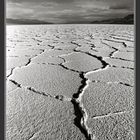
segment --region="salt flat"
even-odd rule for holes
[[[6,128],[6,139],[9,140],[57,140],[113,140],[134,140],[135,130],[134,131],[135,112],[134,76],[134,25],[91,25],[81,24],[74,25],[70,24],[68,25],[17,25],[7,26],[6,53]]]

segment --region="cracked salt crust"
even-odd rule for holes
[[[24,64],[28,63],[28,58],[24,57],[7,57],[7,58],[6,62],[7,60],[6,65],[6,69],[9,70],[16,67],[20,67],[26,65]]]
[[[23,89],[18,89],[9,94],[8,93],[6,100],[7,100],[6,111],[6,120],[7,118],[6,127],[7,131],[6,138],[7,140],[14,139],[12,140],[23,139],[39,139],[46,140],[52,139],[63,140],[67,139],[86,140],[77,127],[73,124],[73,120],[75,117],[73,114],[74,110],[73,109],[73,105],[69,102],[61,102],[52,98],[41,96],[30,91],[26,91]],[[68,131],[69,133],[66,132]]]
[[[134,62],[126,61],[119,59],[118,59],[104,58],[105,61],[111,65],[113,65],[117,67],[121,67],[130,68],[134,68]]]
[[[14,60],[12,68],[8,62],[9,68],[7,75],[8,95],[8,116],[7,139],[15,139],[44,139],[48,138],[53,139],[72,139],[81,140],[87,139],[91,140],[98,139],[127,139],[131,137],[133,140],[134,133],[133,126],[132,109],[134,109],[134,103],[133,99],[134,93],[133,89],[134,75],[133,68],[127,66],[127,63],[133,63],[127,56],[123,59],[121,55],[118,59],[115,55],[119,55],[120,51],[127,52],[132,51],[129,55],[133,55],[133,42],[131,42],[133,30],[133,26],[107,25],[66,25],[40,26],[36,25],[35,27],[26,25],[27,26],[9,26],[7,35],[8,41],[7,45],[9,54],[15,49],[17,50],[17,54],[24,49],[31,51],[43,51],[33,57],[34,53],[28,53],[33,56],[24,55],[29,57],[27,62],[16,64]],[[72,119],[66,116],[72,116],[71,114],[67,115],[62,113],[67,108],[67,104],[69,104],[67,111],[70,109],[73,115]],[[50,121],[49,117],[46,111],[47,108],[51,109],[51,112],[54,116],[54,120]],[[95,96],[95,90],[91,89],[97,89],[97,100],[88,97]],[[90,114],[89,112],[92,105],[98,106],[94,111],[92,108]],[[104,94],[100,93],[109,90],[111,88],[111,92]],[[60,120],[59,115],[63,118],[60,124],[59,124],[58,120]],[[57,108],[56,112],[54,111],[52,106],[56,106]],[[12,59],[18,59],[14,53]],[[126,36],[120,36],[120,34],[125,32]],[[58,108],[60,101],[63,107]],[[91,90],[91,92],[87,96],[87,90]],[[115,34],[120,37],[115,39]],[[50,130],[47,131],[49,126],[52,126]],[[87,98],[88,98],[87,102],[82,102]],[[91,116],[92,112],[97,114]],[[119,67],[119,63],[124,66]],[[106,102],[106,106],[101,107]],[[122,110],[124,109],[128,109],[128,111]],[[106,61],[111,59],[113,61]],[[92,87],[91,85],[97,85]],[[112,107],[108,107],[109,104]],[[22,52],[21,55],[25,53]],[[58,112],[61,108],[62,110]]]
[[[42,55],[44,54],[41,55],[37,57],[32,59],[32,63],[45,64],[51,63],[56,64],[60,64],[64,62],[62,58],[56,57],[49,57],[45,55],[47,54]]]
[[[131,111],[123,114],[114,115],[102,118],[95,118],[97,119],[92,118],[88,120],[88,124],[92,129],[91,131],[95,134],[97,139],[106,140],[110,139],[111,140],[118,139],[129,140],[127,139],[135,140],[135,122],[134,112]]]
[[[86,109],[87,110],[88,110],[89,117],[93,117],[100,116],[106,114],[123,111],[128,111],[134,109],[134,97],[133,92],[134,94],[134,88],[132,87],[127,86],[119,84],[111,83],[109,84],[100,82],[98,83],[89,83],[89,85],[84,92],[82,99],[82,101]]]
[[[57,66],[46,65],[36,64],[31,64],[26,67],[15,69],[13,74],[10,77],[10,79],[12,79],[20,83],[24,86],[30,86],[47,93],[54,95],[65,95],[69,97],[71,97],[73,93],[75,93],[81,81],[81,79],[79,76],[79,74],[71,71],[69,71]]]
[[[90,79],[91,81],[98,80],[96,81],[109,82],[119,82],[130,85],[131,86],[135,85],[134,84],[134,71],[130,69],[120,68],[108,67],[110,68],[99,70],[98,72],[98,70],[94,72],[94,71],[87,74],[86,77]]]
[[[111,37],[118,40],[126,41],[133,42],[135,41],[133,39],[129,39],[126,37],[120,36],[122,37],[116,36]]]
[[[33,50],[29,49],[23,50],[25,49],[21,50],[15,49],[11,49],[10,52],[7,53],[8,58],[9,57],[16,56],[21,57],[19,56],[32,57],[36,55],[37,55],[43,51],[41,50]]]
[[[11,81],[7,80],[6,83],[6,91],[8,94],[18,88],[17,87],[14,83],[11,82]]]
[[[56,45],[55,44],[55,49],[59,49],[57,48],[64,50],[72,50],[76,48],[78,46],[74,45],[70,44],[72,43],[60,43]]]
[[[134,61],[134,52],[119,52],[113,55],[115,56],[113,57],[117,58],[121,58],[129,61],[130,59],[130,61]]]
[[[127,86],[111,83],[113,84],[101,83],[89,83],[89,85],[84,91],[84,95],[83,93],[82,100],[83,104],[88,116],[87,125],[91,130],[94,135],[95,135],[97,139],[102,139],[107,140],[108,138],[113,139],[118,139],[116,138],[122,139],[122,138],[126,140],[131,137],[133,140],[134,138],[134,93],[134,89],[131,87],[125,87]]]
[[[62,55],[66,55],[74,51],[68,50],[60,50],[52,49],[50,50],[45,52],[44,55],[49,56],[56,57]]]
[[[115,40],[109,39],[105,39],[103,40],[102,41],[102,42],[111,47],[118,49],[126,47],[124,43],[126,42],[120,42]]]
[[[62,64],[65,66],[69,68],[73,69],[77,71],[82,71],[84,72],[96,69],[100,69],[98,68],[102,67],[102,64],[98,59],[91,56],[87,56],[89,55],[82,53],[84,54],[78,53],[80,52],[75,52],[75,53],[68,55],[64,57],[66,60],[66,62]]]

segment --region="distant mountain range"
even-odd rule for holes
[[[89,22],[90,21],[85,21],[77,23],[78,22],[65,23],[68,24],[134,24],[134,15],[132,14],[127,16],[126,16],[122,18],[116,18],[104,20],[97,21],[93,21]],[[56,23],[52,23],[44,21],[33,19],[15,19],[7,18],[6,21],[7,24],[54,24]]]
[[[132,14],[127,16],[126,16],[123,18],[118,18],[110,19],[106,20],[96,21],[91,22],[91,24],[134,24],[134,15]]]
[[[7,18],[6,21],[7,24],[54,24],[52,23],[46,22],[44,21],[38,20],[32,19],[34,20],[30,19],[15,19]]]

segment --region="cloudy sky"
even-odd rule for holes
[[[32,19],[43,20],[48,22],[59,23],[75,22],[86,21],[90,21],[106,19],[113,18],[121,17],[125,16],[134,12],[134,0],[6,0],[6,16],[7,18],[20,19]]]

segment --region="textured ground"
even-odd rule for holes
[[[134,128],[135,117],[134,115],[135,109],[134,105],[135,101],[134,88],[134,27],[131,25],[18,25],[13,26],[7,26],[6,53],[6,86],[6,140],[134,140],[135,133]]]

